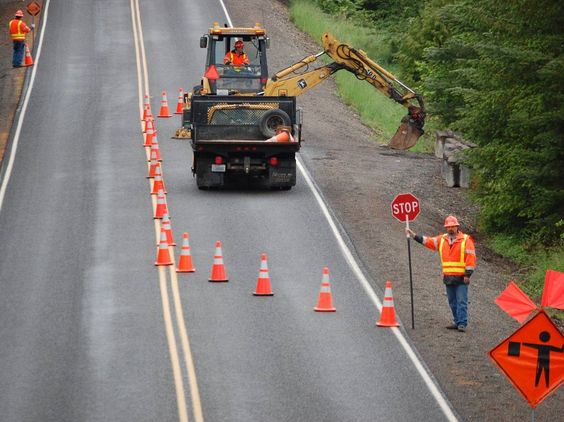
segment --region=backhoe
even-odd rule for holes
[[[233,185],[252,185],[278,189],[289,189],[296,184],[295,154],[301,147],[302,112],[296,105],[296,97],[316,86],[341,69],[349,70],[359,79],[367,81],[383,94],[406,107],[408,112],[389,144],[392,148],[405,149],[412,147],[423,132],[425,112],[422,98],[388,71],[367,57],[365,53],[340,42],[327,33],[322,36],[324,51],[308,57],[268,78],[267,51],[269,41],[265,29],[258,24],[250,28],[221,27],[215,23],[200,40],[200,48],[207,48],[205,72],[200,84],[194,87],[192,92],[185,94],[181,128],[177,130],[175,138],[190,138],[194,155],[192,169],[200,189]],[[234,66],[226,57],[233,57],[234,45],[243,40],[246,63]],[[309,70],[309,65],[325,54],[332,58],[332,63]]]

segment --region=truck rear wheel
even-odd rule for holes
[[[291,126],[291,120],[287,113],[280,109],[273,109],[267,111],[260,120],[259,125],[259,130],[265,137],[270,138],[276,134],[276,128],[279,126]]]

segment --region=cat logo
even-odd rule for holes
[[[307,84],[305,80],[304,79],[300,79],[302,80],[299,80],[297,84],[301,89],[305,89],[307,86]]]

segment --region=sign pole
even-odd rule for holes
[[[410,241],[410,237],[408,233],[407,235],[407,239],[408,259],[409,271],[410,289],[411,307],[411,311],[412,329],[415,329],[414,322],[414,302],[413,291],[412,268],[411,258]],[[409,229],[409,217],[410,216],[406,215],[406,229],[410,230]]]

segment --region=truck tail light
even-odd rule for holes
[[[223,163],[223,158],[220,156],[216,156],[215,159],[215,164],[219,165]]]
[[[276,157],[271,157],[269,161],[270,165],[273,166],[273,167],[278,165],[278,158]]]

